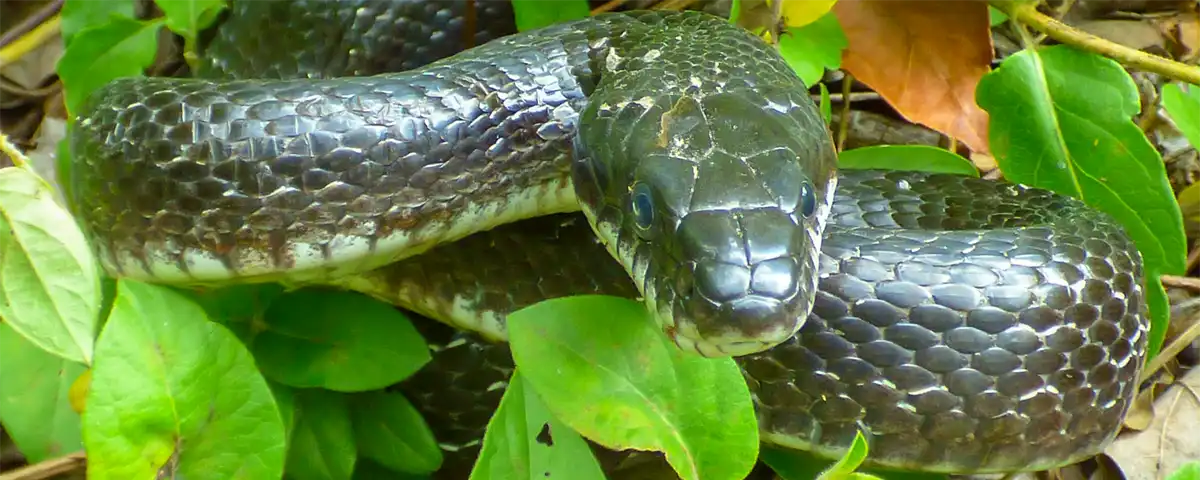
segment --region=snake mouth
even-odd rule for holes
[[[777,207],[694,212],[682,219],[678,232],[687,267],[676,270],[673,318],[675,322],[674,335],[677,344],[706,356],[739,356],[760,352],[786,341],[802,326],[812,305],[811,295],[806,294],[815,285],[816,267],[812,237],[806,231],[810,226],[788,211]]]

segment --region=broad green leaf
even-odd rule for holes
[[[393,470],[418,474],[435,472],[441,466],[443,459],[442,452],[431,430],[415,407],[401,394],[381,391],[350,395],[351,418],[360,455],[371,459]]]
[[[996,70],[984,76],[977,89],[977,103],[990,114],[989,140],[1000,168],[1011,181],[1048,189],[1078,198],[1116,218],[1133,238],[1144,258],[1146,297],[1152,319],[1149,356],[1156,355],[1165,333],[1169,303],[1159,280],[1161,274],[1183,274],[1187,247],[1180,210],[1167,177],[1161,157],[1132,119],[1140,110],[1138,92],[1129,74],[1114,60],[1061,45],[1013,54]]]
[[[970,161],[955,153],[945,149],[923,145],[879,145],[846,150],[839,154],[838,167],[849,169],[880,169],[948,173],[976,177],[980,176],[978,170]]]
[[[772,469],[783,480],[808,480],[817,478],[835,463],[817,456],[809,452],[785,449],[777,446],[764,446],[761,452],[760,459]],[[887,480],[946,480],[950,477],[944,474],[882,470],[862,469],[854,474],[866,475]]]
[[[269,387],[257,370],[250,354],[228,330],[206,318],[203,310],[188,298],[168,288],[121,279],[110,318],[97,343],[95,364],[83,422],[83,440],[88,453],[88,479],[112,479],[187,478],[191,480],[281,478],[284,461],[285,443],[283,423]]]
[[[1200,461],[1192,461],[1182,466],[1170,474],[1165,480],[1200,480]]]
[[[555,0],[552,4],[542,0],[512,0],[516,24],[518,31],[527,31],[571,20],[585,18],[590,15],[590,8],[587,0]]]
[[[51,186],[30,170],[18,167],[0,168],[0,279],[0,317],[18,332],[44,350],[66,359],[86,364],[91,363],[102,298],[97,263],[87,239],[70,214],[56,202]]]
[[[296,425],[291,436],[291,443],[287,458],[287,476],[295,480],[338,480],[351,478],[356,464],[356,445],[346,395],[321,389],[302,389],[295,391]]]
[[[588,295],[560,298],[541,302],[511,314],[507,320],[515,364],[555,417],[585,437],[612,449],[660,450],[684,480],[703,479],[745,478],[755,464],[759,444],[757,424],[747,385],[732,358],[712,359],[681,351],[657,327],[642,304],[623,298]]]
[[[80,428],[80,417],[70,406],[69,391],[75,379],[87,369],[84,365],[54,356],[32,344],[5,323],[0,323],[0,423],[30,464],[83,450]]]
[[[192,43],[201,31],[208,28],[226,6],[225,0],[155,0],[155,4],[163,11],[166,25],[172,32],[179,35]]]
[[[1179,130],[1196,150],[1200,150],[1200,86],[1189,84],[1171,83],[1164,86],[1162,92],[1162,104]]]
[[[295,391],[289,387],[275,382],[267,381],[268,385],[271,391],[283,423],[286,438],[290,439],[295,425]]]
[[[431,476],[412,474],[391,470],[375,462],[368,458],[360,457],[356,462],[352,480],[430,480]]]
[[[837,0],[777,0],[782,2],[781,9],[781,13],[788,27],[803,27],[818,21],[823,18],[830,17],[829,13]]]
[[[66,107],[70,116],[78,115],[85,101],[93,92],[114,79],[124,77],[141,76],[143,71],[153,63],[157,45],[156,33],[163,23],[162,18],[144,21],[115,16],[109,22],[79,31],[70,46],[65,49],[57,65],[57,72],[64,86]]]
[[[294,291],[274,299],[264,316],[266,329],[255,336],[251,348],[262,372],[270,379],[297,388],[321,387],[336,391],[351,392],[380,389],[405,379],[431,360],[431,355],[424,340],[409,320],[393,307],[358,293],[313,288]]]
[[[848,46],[848,41],[835,15],[829,13],[802,27],[789,27],[779,37],[779,53],[808,87],[814,86],[823,76],[826,69],[838,69],[841,64],[842,51]]]
[[[203,307],[211,320],[226,325],[244,344],[251,345],[257,332],[256,328],[261,328],[265,312],[274,301],[285,294],[285,287],[276,283],[256,283],[252,284],[237,284],[224,287],[200,291],[192,290],[180,290]]]
[[[530,478],[566,478],[582,480],[593,479],[602,480],[606,477],[584,438],[554,417],[518,369],[512,376],[498,408],[489,423],[481,451],[470,477],[473,480],[518,480]]]
[[[134,0],[65,0],[61,9],[61,29],[64,45],[69,47],[75,35],[82,30],[109,22],[112,16],[128,19],[134,19]]]

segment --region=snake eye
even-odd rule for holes
[[[649,186],[643,183],[636,183],[633,189],[632,198],[632,210],[635,222],[639,228],[645,230],[650,228],[654,219],[654,210],[653,199]]]
[[[801,185],[800,200],[800,213],[806,218],[810,217],[815,213],[816,207],[816,197],[815,192],[810,182],[805,182]]]

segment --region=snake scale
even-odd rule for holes
[[[88,98],[72,136],[74,208],[112,276],[183,285],[273,281],[330,285],[357,290],[472,332],[484,339],[471,344],[458,340],[404,388],[427,414],[455,423],[438,431],[477,434],[487,418],[472,395],[511,369],[503,342],[505,314],[547,298],[595,292],[641,299],[680,348],[711,356],[735,355],[752,390],[764,442],[829,455],[841,454],[861,426],[869,438],[873,465],[940,472],[1001,472],[1045,469],[1093,455],[1117,434],[1145,356],[1148,326],[1140,254],[1117,222],[1076,200],[1035,188],[952,175],[866,170],[837,171],[831,139],[804,86],[772,47],[721,18],[698,12],[618,12],[511,35],[513,10],[506,2],[353,1],[235,2],[208,42],[196,78],[118,78]]]

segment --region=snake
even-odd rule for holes
[[[452,326],[503,352],[494,358],[480,346],[445,350],[455,359],[418,373],[421,384],[446,382],[441,393],[413,391],[415,403],[455,421],[477,405],[466,392],[512,370],[504,365],[507,314],[548,298],[594,293],[638,299],[666,336],[687,354],[735,358],[750,388],[763,443],[837,458],[861,430],[869,440],[868,466],[948,473],[1033,471],[1064,465],[1095,455],[1114,439],[1132,399],[1147,350],[1148,323],[1141,255],[1118,221],[1072,197],[1029,186],[951,174],[838,168],[833,139],[805,85],[774,46],[724,18],[700,11],[620,10],[515,33],[508,2],[308,1],[232,1],[190,75],[117,78],[88,96],[71,131],[71,205],[110,276],[178,286],[274,282],[353,289]]]

